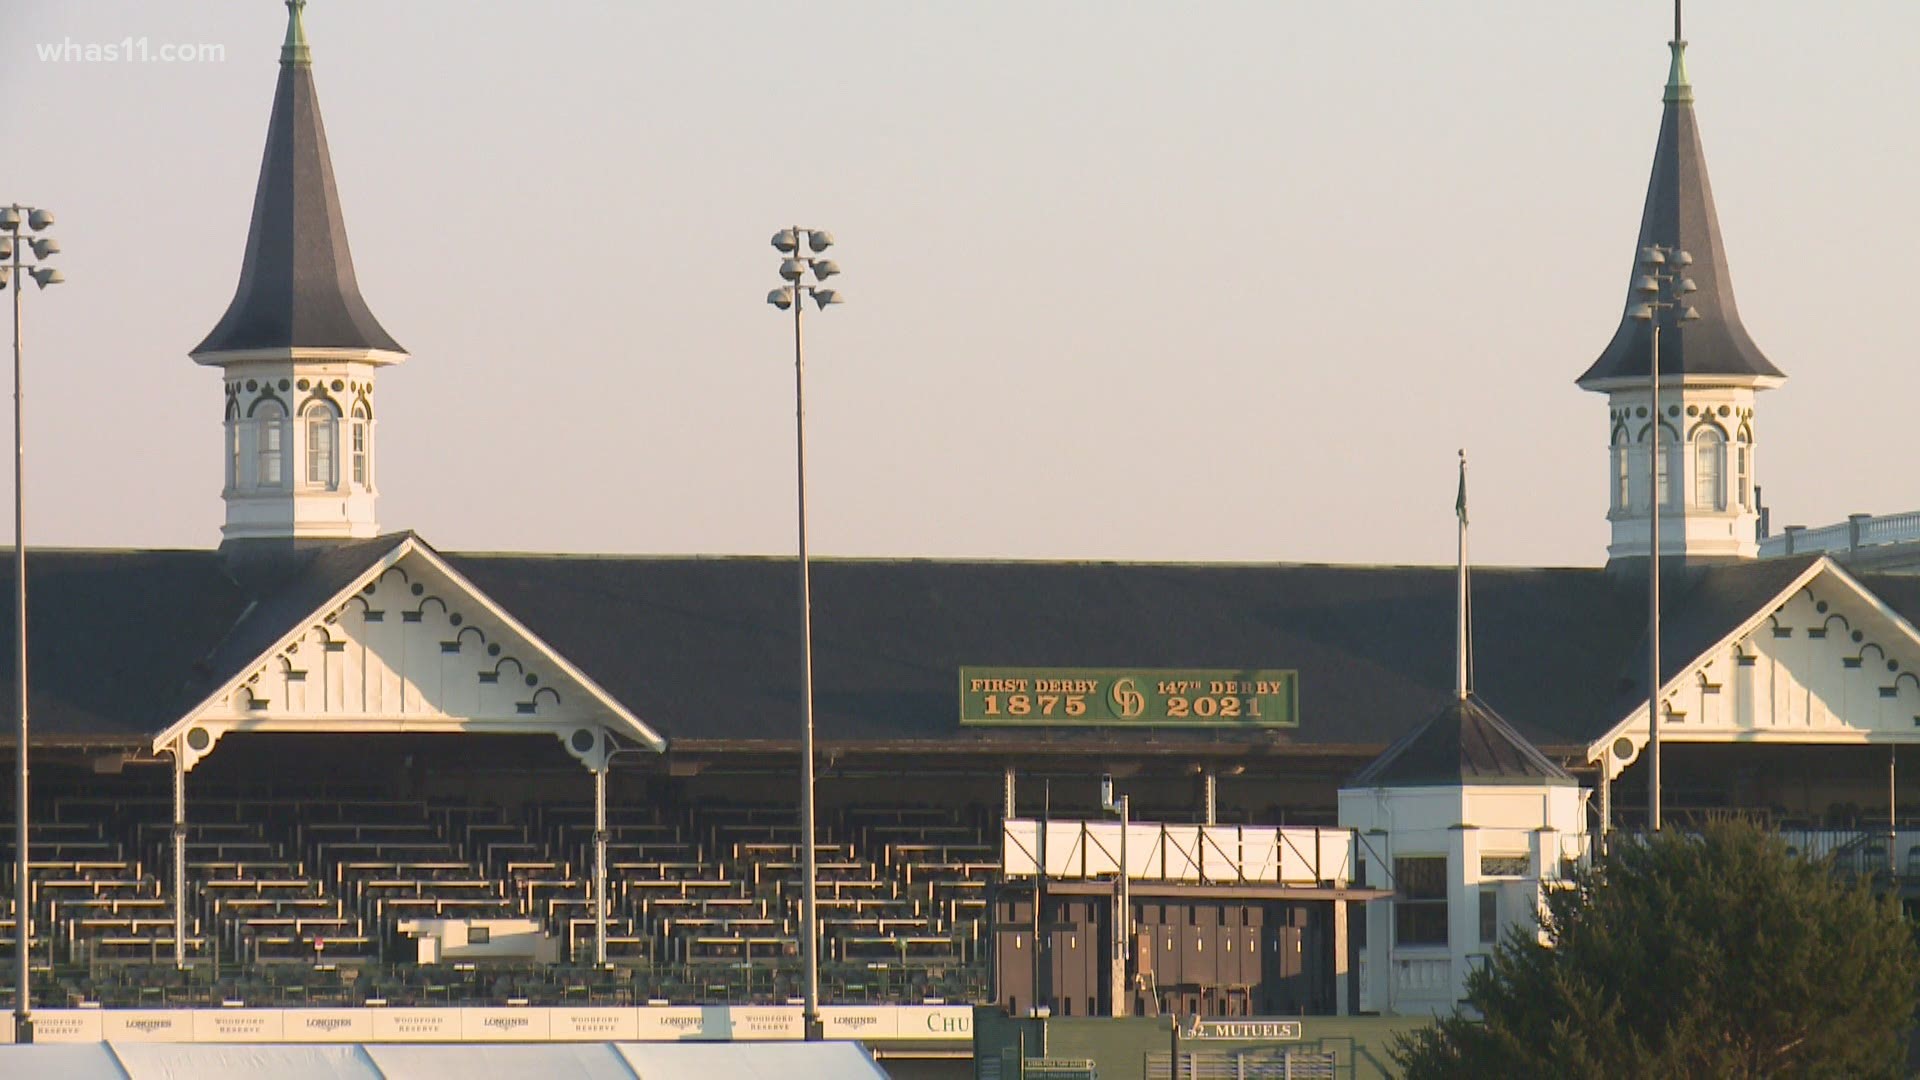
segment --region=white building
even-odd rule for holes
[[[1537,750],[1476,697],[1462,697],[1394,745],[1339,793],[1341,823],[1355,830],[1369,880],[1390,880],[1396,898],[1366,905],[1366,947],[1358,972],[1361,1010],[1400,1015],[1449,1011],[1463,996],[1470,966],[1484,961],[1510,925],[1537,925],[1543,890],[1585,861],[1589,839],[1588,796],[1573,776]]]

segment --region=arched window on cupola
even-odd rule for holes
[[[337,452],[338,418],[332,407],[324,402],[314,402],[307,407],[303,415],[305,434],[305,481],[308,486],[330,489],[338,487]]]
[[[244,482],[244,461],[242,453],[241,420],[237,405],[230,395],[224,419],[224,436],[226,448],[225,477],[225,490],[231,492],[238,489]]]
[[[351,480],[354,488],[363,489],[370,487],[370,421],[364,404],[354,404],[350,427]]]
[[[1702,425],[1693,435],[1694,465],[1694,506],[1700,509],[1722,511],[1727,508],[1726,467],[1726,439],[1723,433],[1711,425]]]
[[[1615,433],[1611,448],[1612,510],[1624,512],[1633,508],[1635,501],[1633,464],[1635,459],[1628,433],[1624,428],[1618,428]]]
[[[1654,485],[1656,496],[1663,508],[1677,508],[1679,504],[1679,483],[1673,474],[1672,463],[1676,460],[1675,447],[1676,433],[1663,424],[1654,424],[1643,430],[1640,446],[1636,448],[1638,460],[1635,470],[1641,477],[1633,482],[1636,489],[1635,510],[1646,510],[1647,506],[1644,475],[1647,467],[1648,440],[1657,440],[1654,445]]]
[[[286,411],[278,401],[266,399],[259,402],[252,411],[252,418],[255,428],[255,452],[256,470],[254,480],[257,487],[277,487],[285,485],[285,429]]]
[[[1749,430],[1743,426],[1738,433],[1735,445],[1735,460],[1734,464],[1735,494],[1738,507],[1744,510],[1752,508],[1752,483],[1753,455],[1752,438]]]

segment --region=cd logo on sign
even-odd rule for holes
[[[1132,677],[1118,679],[1109,690],[1109,701],[1116,715],[1123,719],[1136,719],[1144,713],[1146,705],[1145,695],[1136,689]]]

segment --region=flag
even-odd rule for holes
[[[1464,454],[1461,450],[1459,466],[1459,479],[1456,503],[1456,513],[1462,526],[1468,524],[1466,476]]]

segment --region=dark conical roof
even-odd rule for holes
[[[1661,376],[1702,375],[1780,380],[1785,377],[1750,338],[1738,315],[1684,63],[1685,42],[1676,40],[1657,147],[1635,250],[1635,262],[1619,328],[1602,354],[1577,381],[1582,387],[1601,390],[1608,381],[1637,378],[1644,381],[1650,372],[1651,324],[1632,317],[1631,312],[1641,299],[1632,289],[1640,249],[1649,245],[1676,246],[1693,256],[1687,274],[1699,288],[1689,299],[1699,314],[1698,321],[1678,322],[1671,310],[1661,312]]]
[[[357,286],[314,84],[312,68],[301,19],[302,0],[287,0],[290,16],[240,279],[228,311],[192,355],[276,348],[343,348],[405,352],[373,317]]]
[[[1472,695],[1451,701],[1438,715],[1399,739],[1350,781],[1352,787],[1403,787],[1522,784],[1569,785],[1577,782],[1567,771],[1549,759],[1479,699]]]

